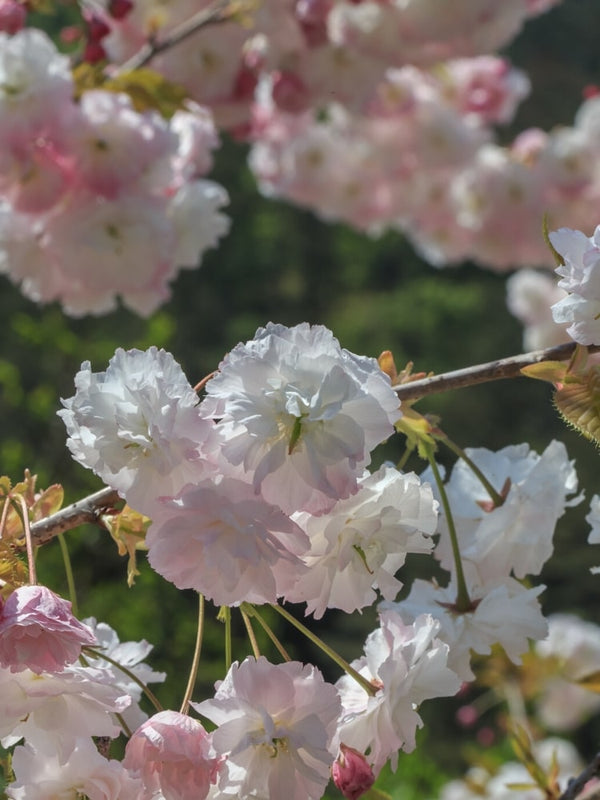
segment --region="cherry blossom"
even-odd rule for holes
[[[577,490],[577,475],[563,443],[553,440],[540,456],[525,444],[510,446],[494,453],[483,448],[467,449],[466,453],[483,473],[501,497],[502,502],[497,506],[466,461],[459,460],[454,467],[446,488],[458,533],[462,562],[474,565],[482,581],[489,582],[506,577],[513,571],[517,578],[538,574],[553,551],[553,537],[557,520],[561,517],[567,504],[579,502],[580,498],[566,499]],[[454,567],[445,519],[440,517],[441,537],[435,553],[445,568],[450,570]]]
[[[600,225],[595,231],[592,237],[588,237],[580,231],[563,228],[550,234],[550,242],[564,260],[564,265],[557,267],[556,272],[562,277],[558,285],[568,293],[566,297],[556,303],[552,307],[554,321],[560,324],[570,323],[567,332],[577,343],[585,345],[600,344],[600,329],[598,318],[600,311]]]
[[[416,729],[422,726],[422,721],[416,709],[425,699],[453,695],[459,690],[461,683],[456,674],[447,667],[448,647],[437,638],[440,625],[431,615],[424,614],[416,618],[412,624],[405,624],[397,609],[388,608],[380,612],[380,627],[371,633],[365,643],[364,656],[351,664],[362,675],[380,688],[374,696],[369,696],[351,676],[344,676],[336,683],[342,699],[343,710],[338,729],[339,740],[363,753],[377,773],[389,758],[392,768],[396,768],[399,749],[410,752],[415,748]]]
[[[305,512],[296,513],[292,518],[309,534],[310,548],[302,558],[309,568],[286,599],[296,602],[307,601],[307,612],[319,619],[327,608],[340,608],[349,613],[373,602],[376,598],[375,587],[387,599],[394,600],[402,585],[394,576],[410,552],[428,553],[434,545],[429,537],[436,531],[437,510],[431,489],[427,484],[422,485],[414,473],[405,475],[385,465],[371,476],[368,472],[360,479],[358,492],[346,500],[341,500],[325,515],[313,516]]]
[[[544,677],[540,682],[540,689],[536,697],[536,709],[542,723],[551,730],[560,731],[572,730],[600,708],[600,698],[593,692],[580,685],[579,681],[596,674],[600,654],[600,628],[592,622],[585,621],[571,614],[553,614],[548,619],[548,637],[535,643],[535,653],[542,660]]]
[[[106,655],[123,667],[144,685],[164,681],[167,673],[154,671],[149,665],[143,662],[154,647],[144,640],[136,641],[120,642],[116,632],[105,622],[97,622],[95,618],[88,618],[83,621],[93,632],[97,640],[96,650],[101,654],[95,658],[88,649],[85,656],[87,664],[91,667],[101,668],[105,674],[110,674],[112,685],[119,688],[131,698],[131,703],[122,713],[123,718],[131,731],[140,726],[147,718],[147,714],[141,710],[139,704],[142,694],[142,686],[122,670],[102,657]]]
[[[341,703],[334,687],[326,682],[315,667],[294,662],[272,665],[263,657],[246,659],[240,664],[234,663],[223,681],[218,684],[214,698],[193,705],[198,711],[218,725],[213,734],[213,743],[217,752],[228,756],[218,786],[224,794],[246,796],[254,794],[274,800],[319,800],[329,779],[334,757],[332,741]]]
[[[217,757],[212,747],[210,736],[199,722],[183,714],[173,711],[164,711],[156,714],[135,731],[127,743],[123,766],[133,774],[141,777],[146,792],[152,796],[158,795],[179,800],[204,800],[208,793],[210,786],[216,782],[222,758]]]
[[[463,779],[451,781],[443,789],[440,795],[440,800],[479,800],[483,797],[487,800],[542,800],[545,794],[542,789],[535,784],[525,765],[517,762],[507,762],[492,773],[484,766],[471,767]],[[534,743],[532,748],[535,760],[544,772],[549,773],[556,769],[558,785],[564,792],[570,779],[582,770],[582,761],[573,744],[563,739],[552,737]]]
[[[91,630],[74,617],[71,611],[71,603],[59,597],[43,585],[20,586],[10,594],[4,604],[0,598],[0,665],[14,672],[30,669],[34,672],[56,672],[77,660],[83,646],[96,644],[96,638]]]
[[[365,757],[356,750],[341,743],[340,752],[332,768],[332,777],[336,786],[348,800],[358,800],[373,784],[375,780],[374,774]]]
[[[58,673],[37,673],[27,670],[16,673],[0,668],[0,693],[3,699],[3,714],[0,720],[0,739],[3,746],[7,748],[24,737],[29,743],[41,745],[50,738],[54,749],[64,754],[71,751],[77,739],[93,736],[117,737],[121,729],[112,714],[123,712],[130,704],[131,698],[119,688],[112,685],[112,675],[104,670],[76,665],[70,665]]]
[[[558,287],[555,279],[541,271],[521,269],[509,277],[506,284],[507,290],[507,306],[510,312],[524,324],[523,346],[526,351],[541,349],[554,346],[570,340],[565,327],[554,321],[551,306],[567,296],[564,290]]]
[[[65,423],[69,436],[67,443],[75,460],[92,470],[125,497],[131,506],[150,515],[158,495],[175,495],[188,481],[201,478],[213,471],[204,449],[213,434],[213,425],[202,413],[197,396],[171,354],[152,346],[146,351],[117,349],[105,372],[93,373],[89,362],[85,361],[75,379],[76,395],[62,402],[65,408],[57,413]]]
[[[173,499],[166,498],[154,508],[153,521],[146,536],[149,562],[154,569],[181,589],[193,588],[219,605],[238,605],[244,601],[256,603],[276,602],[277,598],[287,594],[306,569],[299,557],[308,549],[308,536],[278,507],[270,504],[255,494],[250,485],[232,478],[222,478],[188,485]]]
[[[46,800],[50,798],[84,796],[94,800],[141,800],[143,788],[141,782],[130,774],[120,761],[105,759],[99,752],[91,739],[79,739],[65,760],[57,753],[46,751],[41,747],[34,748],[28,745],[17,747],[13,753],[12,764],[16,780],[5,788],[7,796],[13,800]]]
[[[463,612],[456,607],[457,585],[454,579],[445,587],[419,579],[414,581],[408,597],[396,604],[382,603],[383,608],[394,608],[406,619],[416,619],[423,614],[432,614],[440,624],[438,638],[449,646],[448,665],[462,680],[469,681],[475,679],[470,665],[471,651],[485,655],[490,654],[493,646],[499,643],[514,663],[521,664],[521,656],[529,649],[529,639],[540,640],[547,635],[548,627],[537,598],[546,587],[540,586],[528,589],[513,578],[508,577],[482,584],[475,570],[469,565],[465,572],[471,607]]]
[[[261,492],[267,501],[278,504],[284,511],[308,510],[319,513],[331,508],[337,498],[347,497],[358,489],[358,477],[370,459],[370,451],[393,432],[393,424],[400,416],[399,403],[387,377],[379,368],[375,360],[353,354],[342,348],[328,329],[303,323],[292,328],[271,323],[258,330],[253,340],[236,346],[221,363],[218,374],[206,386],[207,396],[202,405],[205,413],[219,420],[218,428],[224,439],[222,450],[224,458],[235,466],[242,466],[257,493]]]

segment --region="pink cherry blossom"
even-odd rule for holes
[[[173,499],[166,498],[154,509],[153,520],[146,537],[149,562],[154,569],[181,589],[193,588],[219,605],[238,605],[245,601],[255,603],[276,602],[277,598],[287,594],[307,568],[299,558],[308,547],[308,537],[279,507],[270,504],[255,494],[251,486],[239,480],[225,477],[214,481],[208,480],[187,486]]]
[[[142,779],[145,791],[152,796],[159,795],[174,800],[204,800],[212,784],[216,782],[223,758],[216,755],[211,743],[211,737],[199,722],[183,714],[173,711],[164,711],[154,715],[136,730],[127,743],[123,766]]]
[[[228,756],[218,787],[225,793],[244,797],[254,794],[274,800],[319,800],[330,777],[330,769],[334,759],[332,740],[340,708],[340,703],[335,687],[327,683],[315,667],[293,662],[272,665],[263,657],[233,664],[224,680],[218,684],[214,698],[193,705],[200,712],[218,725],[213,734],[213,744],[218,752]]]
[[[82,646],[96,644],[96,638],[91,630],[74,617],[71,611],[71,603],[59,597],[46,587],[38,585],[26,585],[15,589],[3,604],[0,599],[0,666],[15,672],[30,669],[34,672],[57,672],[78,659]]]

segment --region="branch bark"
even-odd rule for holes
[[[113,507],[122,500],[116,490],[106,487],[93,494],[86,497],[31,525],[31,532],[34,545],[39,546],[51,541],[57,535],[85,523],[100,524],[100,515]]]
[[[231,6],[231,0],[216,0],[207,7],[198,12],[184,22],[174,28],[167,36],[159,40],[153,39],[149,41],[127,61],[118,68],[115,74],[120,74],[140,68],[149,63],[156,55],[181,43],[207,25],[225,21],[229,18],[226,7]]]
[[[574,800],[581,795],[581,799],[591,800],[591,797],[597,797],[598,786],[593,787],[591,794],[580,795],[581,793],[590,780],[600,775],[600,753],[598,753],[586,768],[582,772],[579,776],[570,780],[565,790],[557,800]]]
[[[546,361],[565,361],[571,358],[577,345],[572,342],[553,347],[531,352],[461,369],[398,385],[394,388],[400,399],[411,400],[418,399],[428,395],[502,379],[519,377],[521,369],[526,366]],[[600,346],[590,346],[587,350],[591,353],[600,351]]]

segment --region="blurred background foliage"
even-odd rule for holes
[[[304,211],[259,197],[246,166],[244,146],[224,139],[213,176],[230,190],[232,230],[216,250],[208,253],[200,270],[183,272],[173,285],[173,299],[148,321],[122,310],[100,318],[70,319],[57,306],[38,307],[21,296],[18,289],[1,279],[0,314],[5,321],[0,352],[0,473],[19,481],[26,466],[39,476],[39,486],[63,482],[68,503],[100,487],[99,480],[72,461],[66,448],[63,423],[56,416],[61,398],[73,395],[73,378],[83,360],[90,360],[95,371],[102,371],[117,347],[166,347],[181,363],[192,384],[216,367],[225,353],[270,320],[292,325],[304,320],[329,326],[347,349],[373,356],[391,348],[399,368],[411,359],[417,370],[440,372],[521,352],[521,328],[505,308],[505,276],[487,272],[472,264],[437,271],[421,261],[397,233],[371,239],[342,226],[325,224]],[[549,386],[522,378],[458,391],[422,401],[417,408],[441,416],[443,429],[463,446],[497,448],[526,441],[541,452],[554,437],[562,439],[576,462],[587,501],[563,517],[557,534],[555,555],[541,578],[548,588],[543,597],[546,611],[574,611],[590,618],[594,613],[598,578],[589,576],[589,567],[600,559],[586,544],[587,526],[583,519],[592,493],[598,492],[598,454],[592,445],[563,426],[552,408]],[[145,638],[155,644],[152,666],[168,671],[167,683],[157,691],[165,706],[178,707],[187,675],[195,633],[197,604],[193,593],[181,593],[150,570],[141,556],[141,574],[133,590],[126,589],[126,560],[119,558],[107,533],[88,527],[72,531],[67,537],[75,567],[81,616],[93,615],[115,627],[122,640]],[[533,90],[513,126],[513,132],[530,124],[542,127],[571,123],[584,86],[600,81],[600,53],[597,46],[600,6],[595,0],[569,0],[531,22],[506,53],[531,75]],[[427,723],[417,757],[401,757],[399,774],[387,788],[398,798],[433,795],[441,774],[432,765],[454,774],[464,767],[454,715],[457,701],[438,701],[423,710]],[[350,659],[360,654],[365,634],[375,625],[372,610],[355,619],[332,613],[314,627]],[[221,624],[211,621],[205,645],[197,698],[223,673]],[[57,542],[38,553],[39,580],[68,595]],[[235,658],[248,652],[242,627],[234,618]],[[319,658],[312,648],[294,638],[292,650],[297,658]],[[584,730],[583,748],[595,748],[600,728],[592,723]],[[429,568],[410,558],[401,579],[409,583],[413,572]],[[400,442],[389,445],[384,457],[400,457]],[[408,467],[420,471],[423,465],[414,460]],[[505,140],[512,131],[499,132]]]

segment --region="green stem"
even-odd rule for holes
[[[255,659],[258,659],[260,656],[260,649],[257,641],[256,636],[252,627],[251,620],[249,616],[242,607],[240,610],[242,617],[244,623],[246,628],[253,652]]]
[[[225,669],[228,673],[232,663],[232,639],[231,616],[231,611],[230,607],[222,607],[220,614],[221,615],[225,625]]]
[[[83,652],[94,658],[101,658],[114,666],[124,673],[127,677],[138,685],[158,712],[164,710],[159,701],[149,687],[130,670],[126,667],[103,652],[92,647],[87,646],[83,648]],[[84,659],[85,666],[90,664]]]
[[[403,470],[410,456],[414,450],[414,447],[406,447],[402,456],[396,464],[396,468],[399,472]]]
[[[242,604],[242,612],[247,614],[248,617],[255,617],[282,657],[287,662],[292,661],[290,656],[274,632],[263,617],[254,606],[247,604]]]
[[[60,547],[67,581],[69,596],[71,603],[74,616],[78,617],[78,607],[75,584],[71,561],[66,542],[65,537],[63,533],[59,533],[57,538],[59,542]]]
[[[179,713],[188,714],[189,705],[196,681],[200,660],[202,646],[204,626],[204,596],[199,593],[198,623],[197,628],[197,633],[193,658],[188,681]]]
[[[468,592],[464,575],[458,542],[457,534],[448,498],[435,458],[432,445],[425,445],[424,448],[436,482],[441,499],[448,526],[456,572],[457,588],[456,607],[458,611],[467,611],[472,605]]]
[[[500,493],[496,490],[484,474],[462,448],[444,435],[439,440],[447,446],[451,451],[465,462],[473,472],[482,484],[492,500],[496,508],[504,504],[504,499]]]
[[[378,690],[373,684],[364,677],[334,650],[305,626],[297,620],[282,607],[276,604],[271,604],[271,607],[275,610],[302,633],[314,644],[318,647],[359,684],[369,695],[374,696]]]

